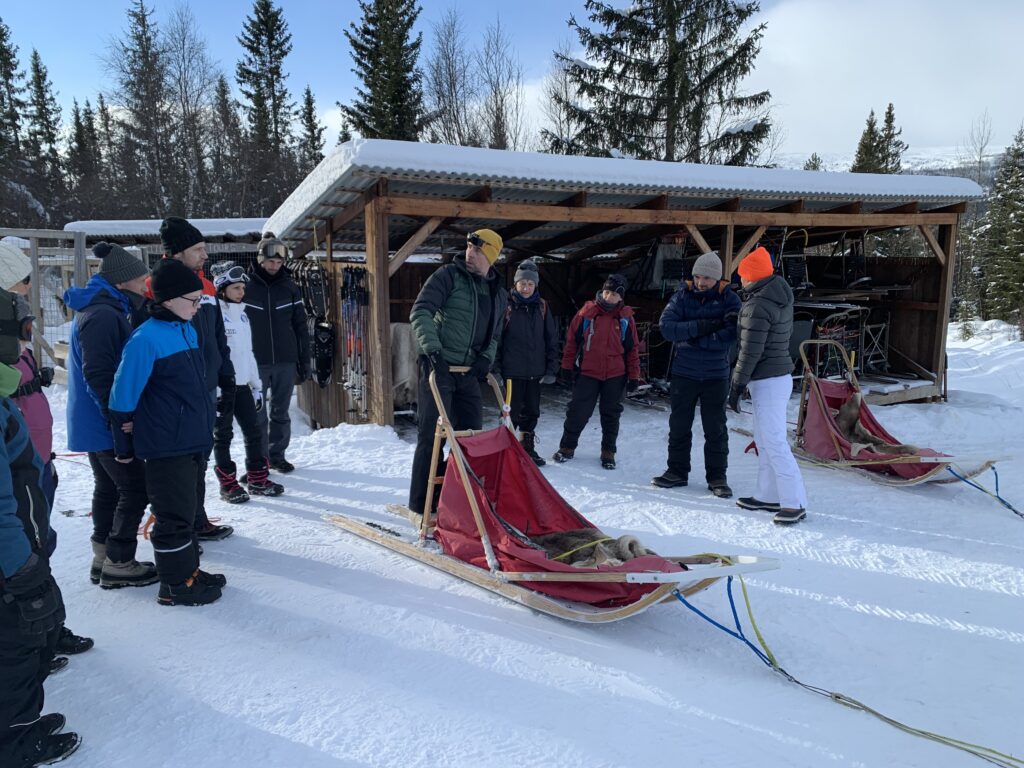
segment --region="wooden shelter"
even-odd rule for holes
[[[505,238],[504,264],[513,264],[527,257],[543,257],[543,286],[575,301],[586,296],[588,272],[645,257],[645,244],[684,240],[691,253],[718,250],[728,274],[758,242],[771,242],[778,258],[792,254],[802,259],[808,302],[885,307],[889,321],[884,344],[893,349],[892,371],[920,377],[924,384],[889,401],[942,396],[945,385],[944,358],[959,218],[968,202],[982,197],[982,190],[972,181],[953,177],[837,173],[692,165],[649,161],[561,156],[380,140],[358,140],[345,144],[320,164],[267,221],[266,228],[291,245],[295,258],[323,258],[331,284],[331,295],[337,298],[347,248],[364,253],[369,285],[369,317],[364,342],[369,361],[367,417],[376,424],[392,424],[391,339],[392,291],[399,290],[406,306],[431,269],[419,265],[417,281],[403,281],[396,275],[414,252],[460,243],[473,228],[489,227]],[[303,405],[321,427],[352,420],[341,381],[333,381],[324,390],[306,384]],[[927,246],[927,258],[876,258],[865,250],[865,235],[892,230],[916,232]],[[849,285],[846,259],[859,260],[864,277]],[[836,259],[843,261],[838,281],[825,288]],[[662,307],[668,297],[663,294],[645,300]],[[332,321],[339,325],[338,301],[332,301]],[[823,249],[831,255],[816,263],[812,256]],[[885,285],[865,289],[865,278]]]

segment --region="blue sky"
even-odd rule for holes
[[[1024,27],[1024,4],[1015,0],[897,0],[762,0],[762,18],[769,26],[750,88],[771,88],[777,118],[785,133],[782,151],[789,153],[852,153],[869,108],[881,113],[891,100],[911,149],[955,146],[965,138],[973,121],[987,109],[992,119],[992,144],[1006,145],[1024,118],[1020,94],[1019,34]],[[0,0],[0,16],[11,29],[24,67],[32,48],[37,47],[63,104],[94,97],[109,84],[99,56],[109,40],[125,27],[126,0]],[[294,50],[286,63],[293,95],[297,98],[308,82],[314,91],[323,120],[334,124],[333,103],[351,98],[354,85],[351,60],[342,30],[359,15],[357,0],[279,0],[293,36]],[[540,83],[549,66],[551,50],[562,40],[571,40],[566,21],[572,12],[584,18],[584,0],[421,0],[423,9],[418,25],[429,48],[431,26],[450,6],[459,10],[468,31],[483,30],[499,16],[516,45],[527,83],[532,114],[537,115]],[[209,0],[190,4],[203,33],[232,83],[239,47],[235,39],[252,7],[251,0]],[[153,0],[158,22],[171,12],[175,0]]]

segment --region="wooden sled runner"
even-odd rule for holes
[[[799,351],[804,367],[797,426],[793,450],[797,457],[811,464],[832,468],[853,470],[869,475],[871,479],[887,485],[906,486],[927,482],[954,482],[958,480],[945,471],[957,461],[955,457],[931,449],[904,445],[884,429],[864,402],[851,402],[852,398],[860,399],[860,386],[846,351],[839,343],[829,340],[809,340],[801,343]],[[841,380],[820,379],[813,374],[814,367],[807,356],[811,349],[826,350],[840,360],[845,369]],[[963,474],[969,477],[979,474],[994,463],[990,461]]]
[[[487,379],[503,412],[502,424],[493,429],[456,431],[449,420],[432,372],[428,381],[440,414],[434,442],[425,510],[421,518],[393,506],[393,515],[381,522],[336,514],[325,519],[352,533],[538,611],[567,620],[589,623],[611,622],[633,616],[662,601],[673,600],[676,592],[688,598],[724,577],[777,568],[776,560],[749,556],[702,554],[685,557],[665,557],[649,554],[615,565],[580,568],[550,559],[529,537],[595,526],[563,500],[524,451],[510,428],[501,392],[493,375]],[[445,439],[450,451],[443,478],[438,476]],[[437,486],[441,490],[435,512],[434,497]]]

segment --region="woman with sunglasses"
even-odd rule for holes
[[[149,318],[129,337],[116,373],[109,400],[109,415],[116,462],[124,463],[145,460],[146,488],[155,522],[151,537],[160,583],[158,602],[164,605],[202,605],[218,600],[226,583],[225,576],[199,571],[199,551],[194,534],[197,479],[213,444],[214,406],[207,394],[205,370],[198,335],[192,322],[203,296],[203,283],[195,272],[178,260],[166,259],[155,269],[150,282],[154,300]]]
[[[268,459],[263,455],[259,415],[264,403],[258,366],[253,352],[251,327],[243,299],[249,278],[241,267],[229,261],[216,265],[213,269],[213,281],[223,318],[226,336],[235,373],[235,386],[222,387],[217,402],[217,415],[214,432],[215,471],[220,487],[220,497],[229,503],[245,503],[253,495],[277,496],[284,492],[283,486],[270,480]],[[230,450],[235,419],[243,433],[246,457],[246,490],[242,488],[236,477],[236,465],[231,459]]]

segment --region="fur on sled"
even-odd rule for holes
[[[549,559],[581,568],[591,568],[601,565],[617,566],[634,558],[657,554],[642,545],[635,536],[624,535],[617,538],[609,537],[597,528],[584,528],[530,537],[530,541],[545,551]]]
[[[835,415],[836,424],[842,436],[848,440],[851,446],[851,456],[857,456],[862,450],[882,454],[913,455],[919,453],[919,447],[907,444],[892,444],[870,433],[862,424],[860,420],[860,413],[862,398],[861,393],[854,393],[847,402],[843,404]]]

